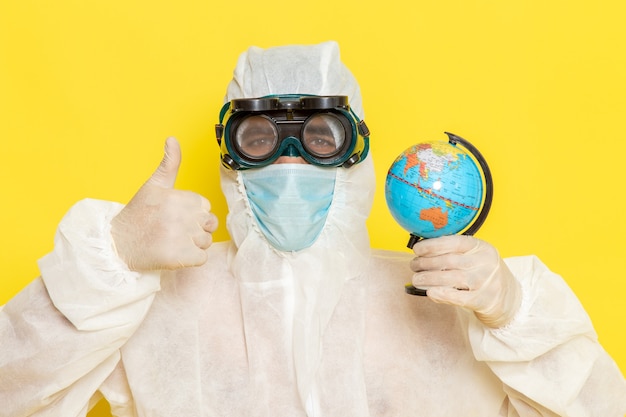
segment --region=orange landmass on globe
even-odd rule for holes
[[[426,209],[420,211],[420,219],[423,220],[428,221],[432,223],[435,229],[440,229],[444,227],[448,224],[448,217],[447,212],[445,212],[439,207],[434,207]]]
[[[419,173],[422,178],[427,178],[427,171],[426,164],[418,158],[418,152],[431,148],[431,144],[419,144],[414,152],[408,152],[405,154],[406,158],[406,163],[404,169],[405,176],[408,170],[415,167],[419,165]]]
[[[406,154],[406,163],[404,169],[404,175],[410,169],[420,164],[420,162],[418,158],[416,153],[410,152]]]

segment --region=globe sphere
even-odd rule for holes
[[[431,238],[454,234],[465,233],[471,234],[482,224],[491,204],[492,186],[489,170],[483,157],[470,143],[455,135],[448,133],[450,141],[429,141],[416,144],[403,151],[392,163],[387,175],[385,185],[385,196],[388,207],[394,219],[416,239]]]

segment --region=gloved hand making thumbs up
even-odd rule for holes
[[[165,155],[159,167],[125,207],[112,221],[111,231],[118,255],[123,259],[131,270],[140,271],[178,268],[202,265],[207,259],[206,249],[212,244],[212,233],[216,230],[218,222],[216,216],[210,212],[210,204],[207,199],[193,192],[173,189],[181,160],[180,145],[176,139],[170,137],[165,143]]]

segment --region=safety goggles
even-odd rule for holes
[[[235,99],[225,104],[220,111],[219,122],[216,126],[216,136],[221,149],[221,160],[225,167],[235,170],[263,167],[272,163],[281,156],[300,156],[309,163],[324,167],[341,167],[349,168],[365,159],[369,150],[369,129],[351,110],[346,96],[281,95],[249,99]]]

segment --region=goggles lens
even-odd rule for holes
[[[310,163],[322,166],[350,166],[365,158],[369,147],[369,133],[363,123],[351,112],[345,96],[293,96],[274,96],[257,99],[238,99],[225,105],[220,116],[220,124],[216,125],[218,138],[222,151],[222,160],[225,166],[235,169],[243,169],[259,167],[270,164],[282,155],[300,156]]]
[[[261,160],[268,157],[274,153],[278,143],[278,130],[276,126],[269,117],[261,115],[251,115],[241,121],[234,132],[234,143],[238,151],[245,156],[255,160]]]
[[[301,142],[306,151],[314,155],[320,157],[327,157],[334,156],[343,149],[346,142],[346,130],[340,119],[336,115],[329,113],[319,114],[310,117],[303,126],[301,137]]]

